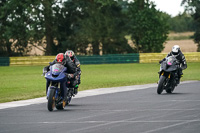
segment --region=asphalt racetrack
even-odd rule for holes
[[[97,90],[95,95],[83,96],[84,92],[80,92],[64,110],[56,110],[50,113],[47,109],[46,98],[45,101],[34,104],[23,106],[4,108],[0,108],[0,133],[73,133],[200,133],[200,81],[193,81],[191,82],[183,82],[176,88],[172,94],[166,94],[165,92],[160,95],[156,93],[157,85],[155,84],[146,85],[146,87],[142,86],[132,86],[127,88],[125,87],[116,88],[123,91],[111,92],[107,94],[103,94],[101,90]],[[6,104],[0,104],[0,106],[5,105]],[[94,93],[94,90],[90,92]]]

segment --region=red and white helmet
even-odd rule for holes
[[[65,64],[66,60],[65,57],[66,59],[65,54],[61,53],[60,53],[58,54],[57,54],[56,58],[56,62],[63,64]]]
[[[74,58],[74,52],[71,50],[67,50],[65,53],[65,55],[70,57],[72,61]]]

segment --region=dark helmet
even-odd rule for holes
[[[73,60],[75,55],[73,51],[71,50],[67,50],[65,53],[65,55],[70,57],[71,59],[72,60]]]
[[[56,58],[56,62],[60,63],[64,65],[66,63],[66,59],[65,54],[61,53],[57,54]]]
[[[180,51],[180,49],[179,45],[174,45],[172,48],[172,54],[174,55],[178,55]]]

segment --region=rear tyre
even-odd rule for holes
[[[172,90],[171,89],[167,89],[166,92],[170,94],[172,93]]]
[[[72,98],[71,95],[68,99],[66,104],[67,104],[68,106],[71,101]]]
[[[56,105],[56,109],[61,110],[63,110],[65,106],[65,102],[61,102],[63,103],[60,103]]]
[[[48,100],[48,105],[47,106],[49,111],[53,111],[53,110],[55,107],[55,89],[50,89]]]
[[[166,77],[162,75],[161,74],[160,79],[158,84],[157,93],[157,94],[161,94],[163,91]]]
[[[171,86],[173,87],[170,87],[170,89],[167,89],[166,92],[170,94],[174,91],[175,86]]]

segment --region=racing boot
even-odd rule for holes
[[[158,73],[160,79],[160,70]],[[159,81],[159,79],[157,82],[158,85]]]
[[[182,76],[178,77],[177,81],[177,85],[181,83],[180,82],[181,77]]]
[[[76,95],[78,92],[78,83],[74,88],[74,94]]]
[[[178,74],[178,83],[177,84],[181,83],[180,82],[181,77],[183,76],[182,69],[179,69]]]
[[[181,77],[183,77],[183,72],[178,79],[178,85],[180,82]]]
[[[68,105],[68,97],[66,95],[62,102],[63,103],[63,107],[64,106]]]

